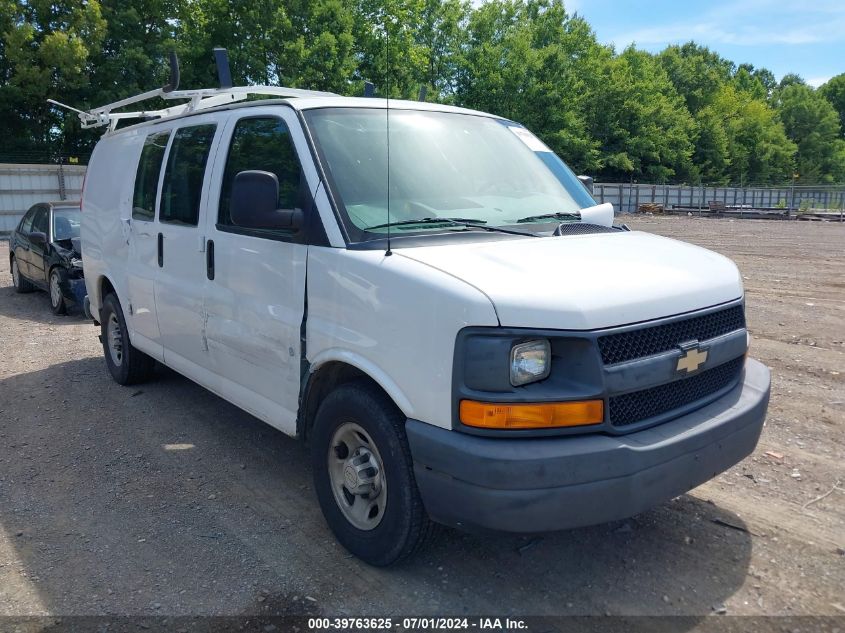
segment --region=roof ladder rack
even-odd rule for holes
[[[324,97],[337,96],[333,93],[275,86],[258,86],[232,87],[227,50],[222,48],[215,48],[214,52],[220,87],[190,90],[178,90],[180,76],[178,59],[174,51],[170,53],[170,77],[168,83],[163,87],[85,111],[67,105],[48,98],[48,102],[78,114],[83,129],[107,126],[109,132],[114,131],[121,120],[134,119],[161,119],[193,112],[243,100],[252,95],[274,96],[280,98]],[[167,100],[188,100],[188,102],[179,104],[163,109],[126,112],[112,112],[117,109],[156,98]]]

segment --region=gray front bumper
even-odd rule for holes
[[[685,416],[645,430],[622,436],[591,434],[576,436],[510,439],[477,437],[409,419],[406,426],[418,486],[429,515],[436,521],[456,527],[526,533],[551,531],[601,523],[633,516],[696,487],[742,460],[754,450],[765,418],[770,392],[770,372],[764,365],[749,358],[740,384],[721,398]]]

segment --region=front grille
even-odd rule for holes
[[[643,390],[609,398],[609,420],[614,427],[621,427],[638,423],[671,411],[695,402],[729,386],[737,380],[744,364],[744,357],[740,357],[691,377]]]
[[[704,341],[745,327],[745,318],[743,305],[736,305],[726,309],[663,324],[599,337],[598,342],[603,363],[607,365],[635,359],[668,351],[676,348],[679,344],[693,340]]]

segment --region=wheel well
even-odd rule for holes
[[[112,284],[108,278],[104,276],[101,279],[99,285],[99,296],[101,306],[104,299],[108,294],[116,293],[114,288]]]
[[[308,440],[319,406],[325,397],[340,385],[357,380],[365,380],[384,392],[380,385],[363,371],[349,364],[338,361],[333,361],[325,364],[309,376],[300,401],[300,409],[297,424],[298,435],[304,440]]]

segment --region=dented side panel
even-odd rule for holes
[[[299,390],[300,330],[304,307],[307,246],[259,239],[254,237],[231,234],[226,239],[226,248],[216,248],[216,273],[214,282],[207,284],[205,311],[205,338],[211,370],[220,376],[256,393],[278,408],[271,418],[273,425],[288,433],[294,433]]]

